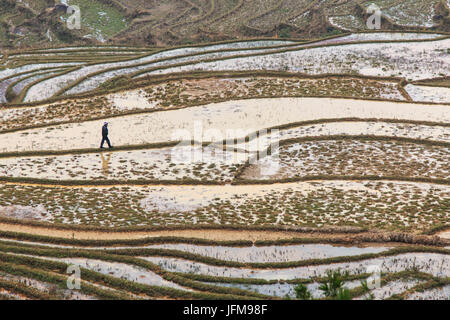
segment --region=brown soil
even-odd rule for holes
[[[235,230],[210,229],[200,230],[187,229],[183,230],[138,231],[120,232],[88,231],[55,229],[36,226],[27,226],[15,224],[4,223],[0,223],[0,231],[5,231],[30,234],[58,238],[71,238],[81,240],[127,240],[156,237],[169,237],[192,238],[203,239],[217,241],[236,241],[243,240],[258,241],[270,240],[268,241],[295,239],[295,238],[312,239],[322,239],[326,242],[351,244],[361,246],[381,246],[389,245],[396,246],[406,244],[441,245],[448,245],[448,241],[443,238],[432,236],[421,236],[406,234],[371,233],[367,232],[355,234],[341,233],[333,233],[282,231]]]
[[[438,234],[439,237],[445,239],[449,239],[450,241],[450,230],[445,230],[447,231],[444,231]]]
[[[156,231],[142,231],[120,232],[86,231],[53,229],[42,227],[17,225],[15,224],[0,223],[0,231],[6,231],[31,234],[45,236],[63,238],[73,238],[83,240],[113,240],[138,239],[148,237],[177,237],[205,239],[219,241],[246,240],[256,241],[257,240],[272,240],[289,239],[301,237],[320,237],[320,234],[300,234],[296,232],[266,231],[251,231],[229,230],[218,230],[214,229],[206,230],[178,230]],[[333,237],[339,235],[333,235],[327,234],[326,237]]]

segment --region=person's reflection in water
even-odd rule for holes
[[[104,176],[108,176],[109,174],[109,164],[111,157],[111,153],[107,153],[105,158],[104,154],[103,156],[103,153],[100,153],[102,162],[102,171]]]

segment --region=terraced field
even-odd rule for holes
[[[444,77],[448,69],[449,58],[448,54],[449,40],[447,34],[391,33],[363,33],[304,43],[278,40],[237,42],[153,51],[144,49],[117,47],[79,49],[69,48],[58,50],[39,50],[26,53],[9,53],[3,57],[3,63],[7,68],[0,72],[1,84],[0,98],[4,102],[22,103],[49,100],[61,97],[80,96],[137,82],[142,82],[160,75],[187,72],[235,72],[236,70],[262,73],[270,71],[280,73],[284,72],[299,73],[313,77],[335,75],[352,77],[365,76],[367,81],[391,81],[393,87],[403,78],[409,81],[420,81]],[[341,92],[346,96],[371,97],[377,98],[386,94],[389,98],[407,99],[420,98],[425,94],[420,94],[420,86],[408,87],[411,97],[397,85],[400,91],[374,92],[377,88],[360,80],[360,84],[355,85],[356,92]],[[321,85],[323,82],[324,90],[315,94],[325,96],[327,88],[337,89],[330,81],[334,79],[327,78],[317,83],[309,83],[304,79],[304,87]],[[423,100],[442,102],[449,93],[444,91],[437,93],[435,97],[431,92],[425,95],[434,97]],[[304,88],[291,93],[314,93],[312,89]],[[365,87],[369,87],[365,93],[360,91]]]
[[[412,31],[436,30],[449,32],[449,5],[447,0],[391,0],[332,0],[328,1],[308,0],[171,0],[154,1],[132,0],[64,0],[60,1],[48,0],[4,0],[0,8],[0,17],[2,31],[0,39],[0,47],[18,48],[72,45],[121,44],[144,46],[184,45],[193,43],[243,39],[253,37],[269,37],[311,39],[349,32],[368,30],[366,22],[372,11],[367,10],[375,5],[382,18],[381,30]],[[79,6],[81,13],[80,29],[70,29],[64,23],[70,18],[66,6]]]
[[[346,30],[367,30],[368,28],[365,22],[364,17],[360,12],[368,12],[373,13],[374,11],[367,10],[375,5],[382,17],[384,24],[391,27],[395,26],[399,27],[416,28],[432,28],[440,23],[437,17],[440,12],[445,12],[449,4],[444,1],[435,0],[427,1],[420,1],[409,0],[405,1],[387,0],[377,0],[373,1],[359,1],[355,4],[348,1],[344,4],[338,7],[334,11],[329,11],[329,21],[336,27]]]
[[[361,248],[320,244],[303,244],[299,245],[247,247],[243,241],[238,248],[229,243],[211,241],[210,245],[172,244],[157,244],[166,239],[149,239],[141,241],[134,241],[135,245],[125,247],[109,242],[106,247],[68,247],[61,245],[8,241],[1,242],[0,284],[2,288],[2,297],[12,299],[165,299],[169,298],[200,299],[266,299],[295,298],[295,287],[301,284],[306,285],[316,299],[323,299],[326,295],[317,287],[327,279],[326,270],[331,266],[348,270],[343,278],[352,298],[363,299],[372,294],[375,299],[392,298],[413,298],[426,297],[436,299],[448,298],[449,284],[444,275],[449,273],[448,250],[429,247],[372,247]],[[383,265],[381,287],[371,292],[365,291],[361,285],[367,277],[365,266],[373,263]],[[80,266],[83,277],[80,291],[62,289],[67,279],[66,270],[67,264]]]
[[[0,81],[0,299],[194,299],[449,299],[450,157],[449,35],[435,30],[431,32],[385,32],[355,33],[309,41],[271,39],[228,42],[158,49],[127,46],[76,46],[8,52],[3,55]],[[157,26],[159,14],[178,21],[171,31],[190,33],[203,21],[205,28],[236,28],[220,21],[226,18],[240,20],[248,1],[175,1],[170,4],[184,9],[182,16],[172,17],[168,2],[161,1],[157,13],[149,7],[139,14],[143,22],[128,26],[137,33],[147,22]],[[277,29],[261,17],[291,21],[294,16],[304,15],[292,1],[262,1],[258,12],[246,11],[249,29]],[[81,290],[67,289],[68,267],[81,270]],[[113,149],[99,149],[101,125],[108,121]],[[344,282],[339,295],[323,288],[337,276]],[[333,16],[345,16],[353,1],[341,1],[333,10]],[[379,268],[380,286],[368,287],[373,265]],[[407,23],[400,14],[390,17],[399,24]],[[396,3],[384,1],[385,8],[394,8]],[[127,1],[115,1],[128,9]]]

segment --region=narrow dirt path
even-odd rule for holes
[[[374,246],[381,246],[389,244],[396,246],[410,244],[436,245],[447,246],[450,244],[450,230],[434,236],[426,236],[422,235],[375,232],[368,232],[352,233],[340,232],[336,230],[332,232],[325,230],[323,232],[317,231],[289,231],[267,230],[241,230],[213,228],[207,229],[191,229],[169,230],[141,231],[119,231],[85,230],[60,229],[51,227],[14,224],[5,222],[0,222],[0,231],[11,232],[56,238],[83,240],[133,240],[145,238],[167,237],[186,238],[191,238],[215,241],[272,241],[292,239],[306,239],[323,240],[323,243],[340,243],[341,245]]]
[[[119,232],[91,231],[68,230],[48,228],[44,227],[19,225],[15,224],[0,223],[0,231],[5,231],[23,233],[44,236],[62,238],[72,238],[82,240],[124,240],[137,239],[149,237],[172,237],[195,238],[219,241],[246,240],[254,241],[259,240],[271,240],[313,237],[321,237],[317,233],[311,234],[294,232],[272,231],[236,230],[224,230],[218,229],[196,230],[192,229],[182,230],[141,231]],[[338,237],[343,235],[335,235],[327,234],[327,237]]]
[[[442,232],[438,234],[437,235],[441,238],[445,239],[449,239],[450,241],[450,230],[448,230],[443,232]]]

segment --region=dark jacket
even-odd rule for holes
[[[102,128],[102,135],[103,137],[107,137],[108,135],[108,129],[106,125],[105,124]]]

